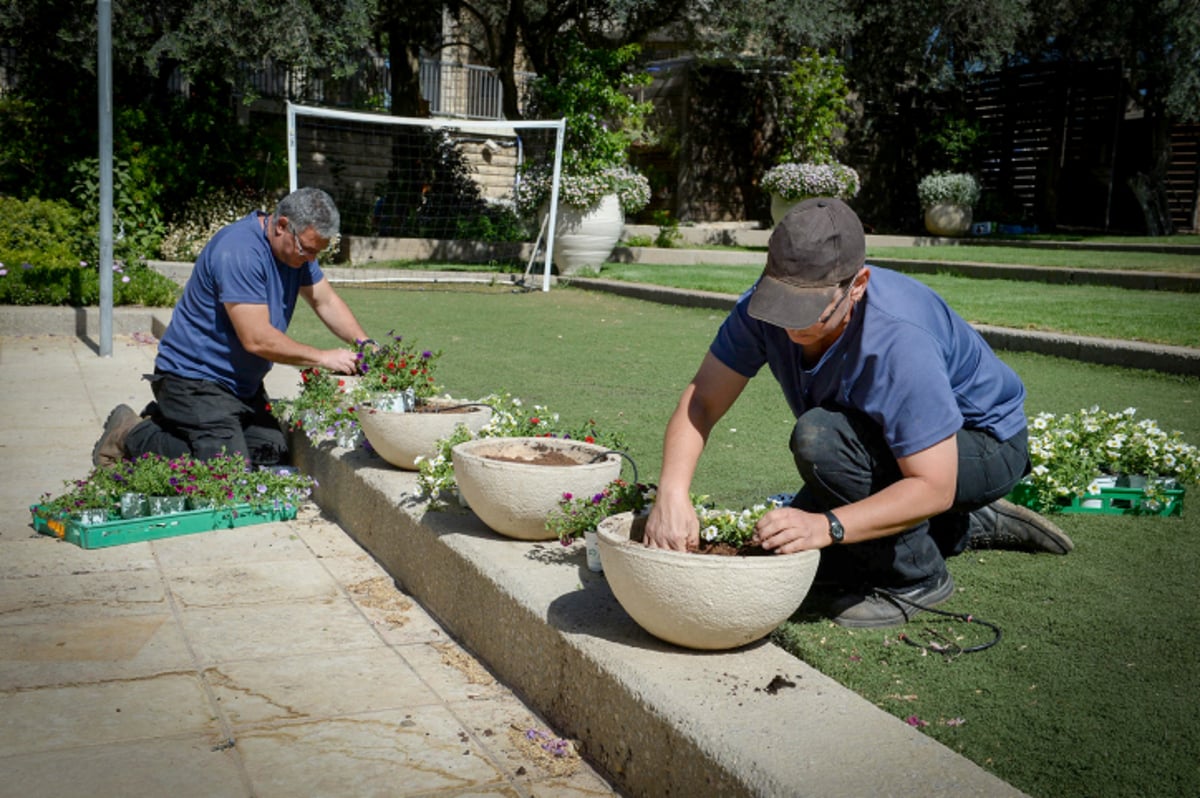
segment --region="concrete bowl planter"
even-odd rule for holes
[[[927,231],[936,236],[945,237],[960,237],[966,235],[971,229],[973,218],[972,207],[953,204],[938,204],[928,207],[925,212],[924,220]]]
[[[459,425],[465,425],[474,436],[492,418],[492,411],[490,407],[447,398],[430,398],[419,403],[413,412],[397,412],[360,406],[358,420],[363,433],[373,449],[388,463],[405,470],[417,470],[417,457],[433,458],[437,455],[439,441],[450,436]]]
[[[565,492],[582,495],[598,493],[621,474],[621,457],[604,447],[575,440],[537,437],[476,438],[454,446],[452,452],[454,475],[459,490],[468,505],[489,528],[505,536],[523,540],[546,540],[554,538],[556,534],[547,530],[546,522]]]
[[[600,556],[606,578],[616,598],[628,614],[647,632],[669,643],[693,649],[716,650],[737,648],[765,637],[797,610],[812,585],[820,558],[819,550],[783,555],[735,557],[645,548],[641,543],[645,517],[635,519],[633,513],[623,513],[604,519],[598,527]]]

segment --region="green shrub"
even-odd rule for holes
[[[3,262],[0,266],[0,304],[16,305],[93,306],[99,304],[99,268],[83,261],[72,265],[34,265],[28,261],[16,266]],[[132,266],[114,261],[113,288],[113,302],[114,306],[135,305],[158,307],[172,307],[178,298],[181,289],[171,280],[140,262]]]
[[[94,231],[82,213],[63,202],[36,199],[22,200],[0,196],[0,304],[95,306],[99,301],[99,271],[95,256],[87,253],[96,246]],[[113,299],[114,305],[174,306],[180,289],[174,282],[149,268],[142,260],[128,262],[114,259]]]
[[[530,233],[510,205],[488,202],[478,215],[458,219],[456,238],[461,239],[495,242],[518,242],[526,240]]]
[[[130,161],[113,159],[112,213],[114,258],[131,262],[141,258],[156,258],[164,231],[158,200],[161,188],[152,177],[143,156]],[[94,233],[90,238],[90,248],[84,252],[84,259],[93,261],[99,258],[99,241],[98,224],[100,203],[99,172],[99,160],[95,158],[81,160],[73,165],[71,171],[75,180],[74,193]]]
[[[682,245],[683,239],[679,227],[679,221],[671,215],[669,211],[663,210],[657,210],[652,213],[653,223],[659,226],[659,231],[654,240],[654,246],[662,248],[675,248]]]
[[[8,264],[10,270],[27,263],[33,266],[68,265],[78,266],[85,250],[86,227],[80,213],[67,203],[58,201],[45,201],[38,199],[21,200],[11,197],[0,196],[0,262]]]

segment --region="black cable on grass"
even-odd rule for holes
[[[898,635],[899,639],[911,646],[950,657],[958,655],[983,651],[996,645],[1002,638],[1002,629],[997,625],[969,614],[954,613],[923,605],[910,599],[881,590],[876,590],[876,594],[894,603],[903,602],[919,610],[951,618],[968,624],[972,623],[986,626],[995,633],[992,639],[978,645],[963,647],[932,629],[926,627],[926,632],[934,637],[946,640],[945,644],[935,641],[926,645],[914,640],[902,632]]]

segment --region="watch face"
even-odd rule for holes
[[[844,537],[844,529],[840,521],[830,512],[825,513],[829,523],[829,533],[834,543],[839,543],[843,541]]]

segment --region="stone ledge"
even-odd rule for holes
[[[531,706],[568,735],[581,741],[584,754],[622,790],[635,796],[776,796],[780,795],[1019,796],[1017,790],[767,642],[730,652],[692,652],[657,641],[637,627],[616,601],[603,577],[587,570],[581,545],[565,549],[553,541],[538,544],[511,540],[492,533],[469,511],[428,512],[412,500],[416,475],[394,469],[372,454],[309,444],[302,435],[292,435],[298,465],[319,480],[316,501],[417,600]],[[777,675],[796,684],[771,693],[765,689]]]
[[[6,305],[0,307],[0,335],[73,335],[85,340],[98,340],[100,336],[100,309],[95,307],[37,306],[18,306]],[[148,332],[158,338],[164,333],[171,317],[171,308],[113,307],[112,322],[114,334],[129,335]]]

